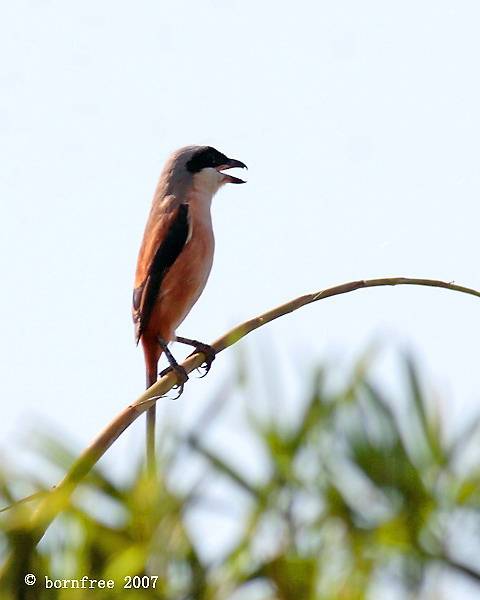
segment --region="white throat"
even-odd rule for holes
[[[220,172],[213,168],[209,167],[203,169],[198,173],[193,176],[193,187],[196,193],[197,194],[203,196],[210,195],[210,200],[224,182],[224,175]]]

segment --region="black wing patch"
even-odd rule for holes
[[[133,291],[133,299],[134,321],[136,325],[136,338],[137,344],[147,326],[161,286],[162,281],[168,270],[174,263],[185,246],[189,233],[188,204],[181,204],[178,209],[178,213],[165,238],[158,248],[150,266],[146,280]]]

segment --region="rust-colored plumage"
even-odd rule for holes
[[[157,187],[138,257],[133,296],[133,315],[137,341],[142,343],[145,359],[147,388],[157,380],[158,362],[162,352],[166,353],[173,368],[180,369],[168,351],[167,344],[175,339],[176,329],[185,318],[203,291],[212,266],[214,249],[214,240],[210,209],[212,197],[223,183],[245,183],[241,180],[221,171],[233,167],[246,167],[239,161],[229,158],[210,147],[190,146],[175,152],[166,164]],[[149,447],[152,454],[154,413],[153,407],[147,415],[151,422]],[[179,341],[206,348],[203,344],[181,337]]]
[[[137,341],[141,341],[144,350],[147,374],[147,386],[152,384],[157,379],[157,366],[162,350],[159,339],[167,343],[174,340],[176,328],[184,319],[204,289],[213,262],[214,241],[211,221],[205,221],[197,217],[198,208],[187,193],[186,202],[175,207],[167,206],[158,215],[156,210],[152,210],[153,215],[148,222],[138,261],[134,295],[134,318],[136,329]],[[194,227],[190,225],[192,220],[196,222]]]

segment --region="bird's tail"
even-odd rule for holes
[[[147,410],[146,417],[146,456],[147,470],[150,475],[154,475],[156,471],[155,430],[156,420],[156,404],[155,404]],[[161,353],[161,349],[156,345],[152,352],[146,344],[144,348],[146,371],[146,389],[150,387],[157,381],[158,373],[158,363]]]

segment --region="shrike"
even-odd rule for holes
[[[211,146],[188,146],[174,152],[165,165],[155,192],[138,258],[133,297],[133,315],[137,343],[141,340],[145,359],[147,389],[157,380],[159,358],[164,351],[172,369],[176,372],[180,393],[188,376],[184,369],[178,365],[168,348],[168,342],[176,341],[190,345],[205,354],[207,372],[215,356],[213,348],[196,340],[176,336],[176,329],[186,317],[204,289],[212,266],[214,250],[214,239],[210,209],[213,196],[224,183],[245,183],[243,180],[222,172],[233,167],[247,168],[243,162],[229,158]],[[147,463],[154,464],[155,405],[147,411]]]

